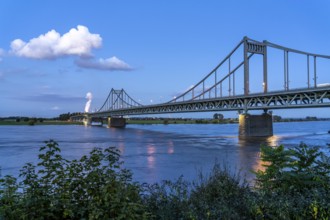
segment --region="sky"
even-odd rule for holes
[[[235,0],[231,1],[213,0],[204,0],[180,1],[176,0],[160,1],[145,0],[135,1],[123,0],[119,1],[109,0],[55,0],[51,1],[39,0],[1,0],[0,5],[0,117],[15,116],[44,117],[54,117],[66,112],[83,112],[88,102],[91,112],[101,107],[111,89],[124,89],[132,97],[143,104],[153,104],[168,101],[199,81],[215,67],[240,41],[245,36],[259,41],[266,40],[288,47],[320,54],[330,55],[330,0]],[[307,116],[330,117],[330,111],[326,109],[304,109],[300,110],[277,110],[273,113],[286,117]],[[279,86],[283,83],[276,74],[284,75],[275,71],[270,77],[273,84]],[[290,74],[291,81],[301,78],[301,73],[299,69]],[[232,112],[224,112],[225,117],[234,117],[238,113]],[[322,83],[330,82],[330,73],[328,80],[325,67],[325,72]],[[212,117],[213,112],[202,114],[207,117]],[[282,64],[273,63],[274,69]]]

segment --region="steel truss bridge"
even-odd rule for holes
[[[325,82],[317,82],[318,78],[317,65],[319,61],[323,63],[327,61],[330,67],[330,56],[311,53],[285,47],[266,41],[261,42],[244,37],[234,49],[208,74],[200,81],[185,92],[180,95],[165,103],[150,105],[142,105],[129,96],[123,89],[119,90],[112,89],[103,105],[97,112],[89,113],[89,117],[111,117],[115,116],[153,114],[197,112],[222,111],[233,111],[246,112],[250,110],[259,110],[301,108],[330,107],[330,83]],[[276,83],[283,81],[283,89],[275,91],[269,91],[268,66],[272,61],[268,59],[268,52],[270,49],[283,56],[282,61],[278,63],[282,72],[278,75]],[[289,55],[294,56],[298,55],[304,57],[305,70],[299,74],[306,80],[306,86],[302,88],[291,88],[289,67],[290,65]],[[251,82],[256,79],[254,75],[250,76],[250,60],[257,55],[262,55],[262,85],[261,92],[250,92]],[[326,70],[328,82],[330,82],[330,68]],[[240,92],[236,89],[240,86],[244,89]]]

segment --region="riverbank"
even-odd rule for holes
[[[45,121],[22,121],[16,122],[18,121],[3,120],[5,121],[0,121],[0,126],[3,125],[11,125],[15,126],[20,125],[83,125],[83,123],[81,122],[62,121],[47,120]]]
[[[173,124],[231,124],[238,123],[238,119],[225,119],[221,120],[215,119],[177,119],[173,118],[175,119],[168,118],[170,119],[160,118],[151,119],[153,118],[143,119],[142,117],[141,119],[137,118],[132,118],[134,119],[127,119],[127,124]]]

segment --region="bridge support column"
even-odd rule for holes
[[[108,120],[108,127],[123,128],[126,126],[126,119],[124,118],[113,117],[109,117]]]
[[[242,114],[239,115],[239,138],[258,137],[263,137],[272,136],[273,134],[273,130],[272,115],[271,115],[267,113],[263,113],[262,115],[258,115]]]
[[[87,116],[87,117],[83,119],[83,122],[85,126],[91,126],[92,122],[92,118]]]

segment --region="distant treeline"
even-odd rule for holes
[[[330,120],[330,118],[318,118],[315,116],[307,116],[304,118],[282,118],[282,117],[277,115],[273,115],[273,121],[276,122],[291,122],[308,121],[326,121]]]
[[[188,118],[176,117],[172,118],[164,117],[132,117],[128,118],[128,121],[152,122],[163,123],[165,124],[170,123],[196,123],[200,124],[217,123],[237,123],[239,118],[226,118],[221,114],[215,113],[212,118]],[[82,115],[82,112],[75,112],[71,113],[69,112],[67,113],[63,113],[56,117],[52,117],[48,118],[44,117],[32,117],[20,116],[0,117],[0,121],[23,122],[29,122],[31,121],[36,122],[53,121],[51,120],[58,121],[69,121],[72,116]],[[273,122],[288,122],[311,121],[325,121],[330,120],[330,118],[318,118],[315,116],[308,116],[304,118],[283,118],[277,115],[273,115]]]
[[[33,117],[19,116],[1,117],[0,116],[0,121],[10,121],[23,122],[27,122],[31,121],[40,122],[52,120],[67,121],[69,120],[71,116],[74,116],[84,114],[80,112],[76,112],[72,113],[69,112],[67,113],[60,114],[58,117],[49,117],[51,118],[43,117]]]

